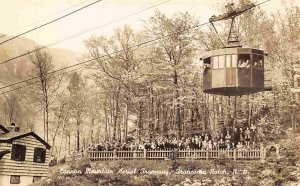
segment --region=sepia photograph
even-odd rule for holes
[[[300,186],[300,0],[65,0],[0,0],[0,186]]]

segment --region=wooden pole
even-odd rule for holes
[[[233,158],[235,162],[236,160],[236,149],[234,149],[233,152]]]
[[[147,149],[144,149],[144,154],[143,155],[144,159],[147,159]]]

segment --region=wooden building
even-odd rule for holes
[[[33,132],[19,132],[19,128],[13,125],[7,128],[0,124],[0,186],[22,186],[29,185],[35,182],[48,176],[49,160],[49,155],[50,145],[37,135]]]

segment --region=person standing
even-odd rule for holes
[[[240,127],[240,131],[239,134],[240,132],[239,137],[239,143],[240,141],[243,146],[244,141],[244,132],[242,127]]]
[[[225,145],[228,146],[228,143],[230,145],[231,134],[230,136],[229,131],[227,131],[227,133],[225,137]]]
[[[233,137],[234,149],[236,147],[239,141],[239,135],[240,135],[238,130],[235,126],[233,133]]]
[[[209,141],[209,137],[207,133],[205,133],[204,139],[207,143]]]
[[[251,133],[249,127],[247,127],[245,133],[245,140],[246,146],[249,146],[250,142],[250,135]]]
[[[257,138],[256,134],[257,132],[256,127],[252,124],[251,123],[250,130],[250,140],[251,144],[253,144],[257,142]]]
[[[221,138],[219,142],[219,148],[222,150],[226,148],[225,144],[222,138]]]

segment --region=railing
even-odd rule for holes
[[[116,150],[110,151],[88,151],[84,154],[77,154],[73,156],[67,158],[66,161],[74,160],[85,157],[90,159],[91,161],[114,160],[118,159],[127,160],[142,159],[153,160],[176,159],[188,159],[186,158],[195,159],[207,159],[205,160],[211,159],[226,158],[236,160],[252,160],[265,159],[265,148],[261,148],[257,149],[245,149],[223,150],[201,150],[197,149],[183,150],[162,150],[158,149],[154,150],[142,150],[126,151],[122,150],[120,151]]]

